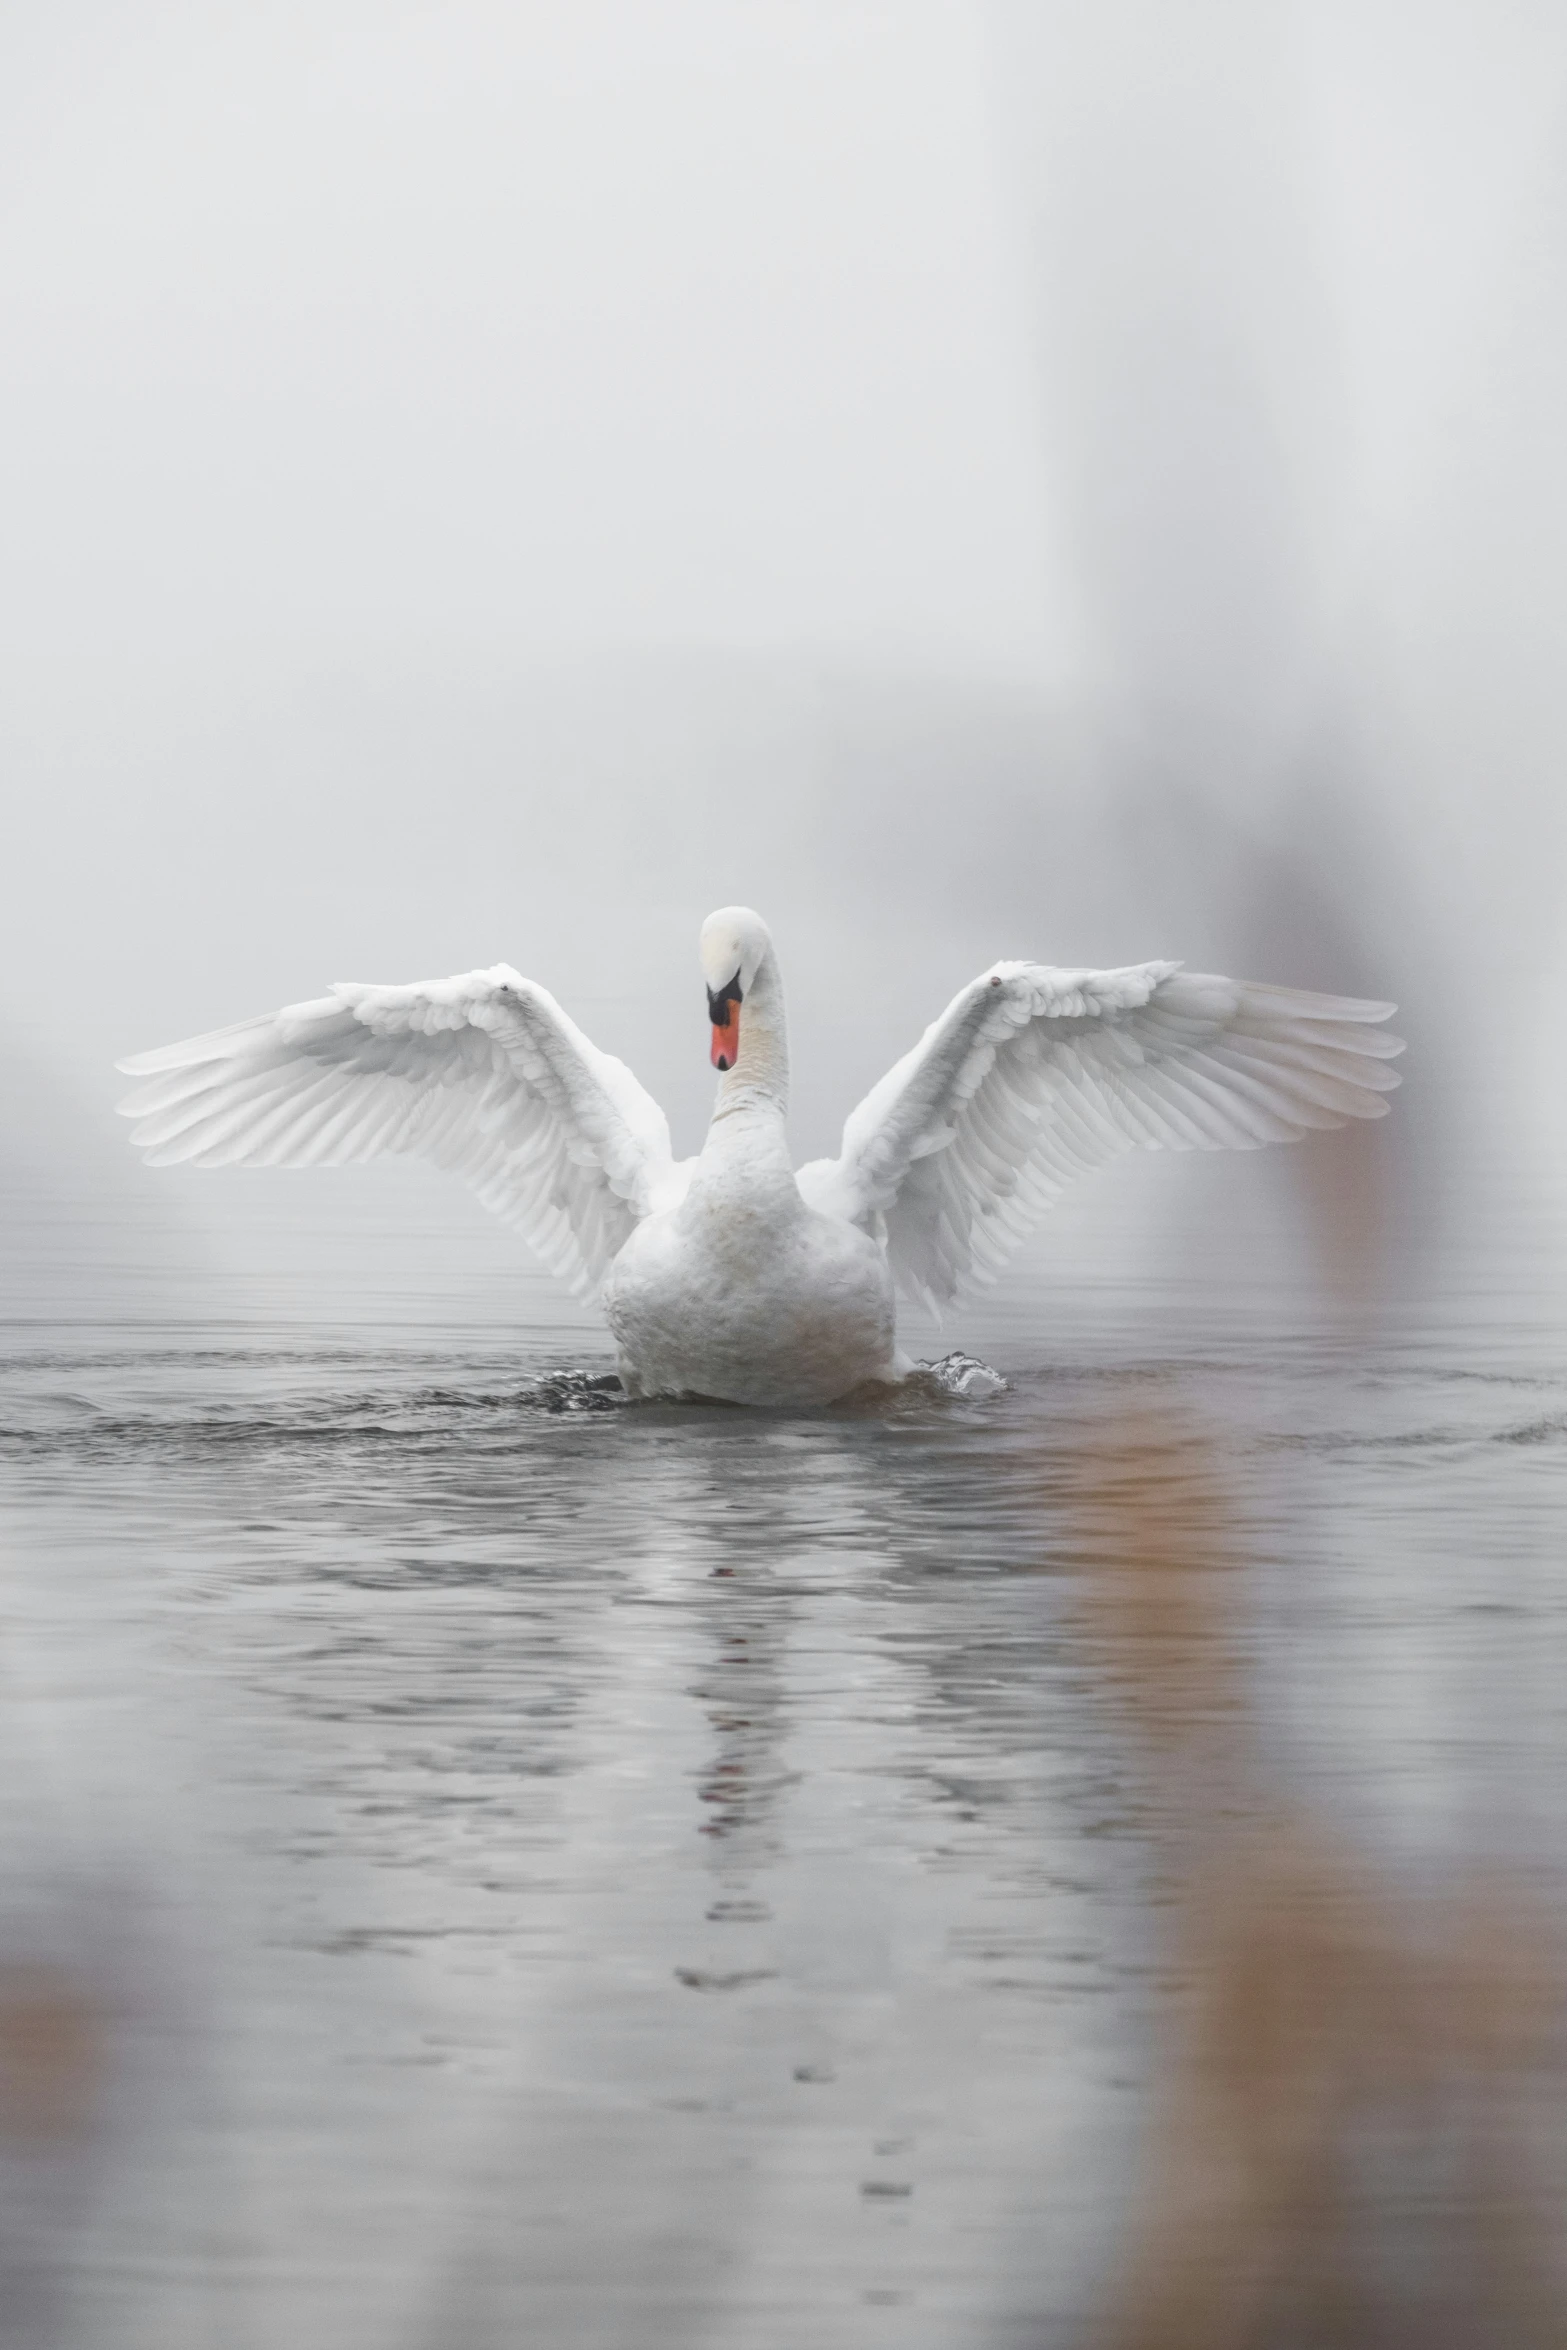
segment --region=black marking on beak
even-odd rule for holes
[[[720,991],[707,990],[711,1023],[716,1027],[728,1026],[727,1008],[731,1003],[738,1005],[743,1001],[738,971],[734,978]]]

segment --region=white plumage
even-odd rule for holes
[[[812,1203],[862,1224],[882,1218],[890,1265],[904,1292],[940,1309],[991,1279],[1071,1178],[1130,1150],[1248,1149],[1385,1113],[1398,1076],[1386,1065],[1403,1043],[1377,1026],[1395,1007],[1185,972],[1170,961],[1106,971],[1074,970],[1021,962],[1000,962],[965,989],[848,1118],[840,1158],[801,1168],[800,1186]]]
[[[638,1220],[658,1203],[673,1174],[667,1121],[624,1064],[594,1047],[545,990],[501,964],[488,971],[397,987],[340,982],[329,995],[119,1063],[124,1073],[145,1079],[120,1107],[138,1121],[131,1138],[152,1164],[269,1165],[346,1164],[397,1151],[427,1157],[463,1176],[492,1210],[521,1231],[549,1266],[582,1294],[595,1289]]]
[[[893,1287],[940,1309],[991,1278],[1071,1177],[1131,1149],[1246,1149],[1386,1112],[1400,1042],[1379,1026],[1394,1007],[1188,973],[1168,961],[1103,972],[1004,961],[971,983],[849,1116],[839,1157],[791,1170],[784,1142],[787,1054],[781,985],[767,928],[745,908],[711,916],[701,939],[721,1074],[712,1127],[700,1158],[674,1163],[666,1119],[624,1064],[594,1047],[545,990],[506,967],[408,986],[337,985],[329,995],[119,1064],[141,1081],[121,1107],[137,1121],[132,1138],[153,1164],[338,1164],[402,1150],[457,1171],[579,1293],[601,1293],[632,1393],[700,1393],[746,1402],[818,1402],[908,1370],[894,1340]]]

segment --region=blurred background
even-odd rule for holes
[[[1563,483],[1563,25],[1554,7],[924,6],[358,7],[56,9],[4,33],[5,758],[11,816],[0,968],[23,1189],[55,1115],[70,1183],[162,1257],[171,1219],[240,1277],[269,1218],[334,1219],[342,1294],[387,1272],[346,1257],[360,1204],[392,1196],[450,1251],[467,1206],[398,1169],[307,1187],[265,1175],[172,1185],[129,1164],[108,1119],[113,1057],[353,978],[411,977],[512,960],[633,1063],[694,1147],[708,1100],[692,942],[710,903],[756,900],[779,931],[792,993],[801,1155],[825,1148],[848,1105],[967,977],[999,953],[1106,964],[1149,956],[1404,1000],[1423,1076],[1398,1133],[1446,1093],[1454,1122],[1405,1189],[1550,1165],[1559,1137],[1549,1009],[1560,972]],[[1145,1212],[1139,1166],[1083,1211],[1119,1235]],[[511,1244],[472,1215],[475,1290],[513,1280]],[[1159,1169],[1157,1215],[1175,1213],[1185,1170]],[[31,1230],[16,1277],[45,1281]]]
[[[1313,1768],[1392,1867],[1487,1848],[1548,1876],[1560,1658],[1567,18],[1544,0],[59,1],[0,27],[0,1279],[11,1525],[10,1802],[17,2028],[79,2116],[92,2073],[116,2119],[60,2124],[15,2262],[18,2339],[1076,2342],[1100,2305],[1135,2132],[1108,2089],[1156,2040],[1144,1859],[1082,1864],[1083,1755],[1130,1755],[1093,1643],[1134,1638],[1064,1590],[1092,1561],[1065,1459],[1149,1375],[1185,1408],[1250,1613],[1244,1707],[1304,1803]],[[793,1026],[801,1159],[830,1148],[846,1110],[969,976],[999,955],[1111,965],[1152,957],[1400,1002],[1408,1082],[1383,1126],[1288,1153],[1122,1163],[1066,1202],[991,1300],[949,1330],[1015,1387],[1002,1417],[898,1442],[840,1429],[825,1501],[725,1564],[728,1518],[701,1480],[706,1439],[648,1428],[593,1470],[557,1427],[517,1450],[514,1397],[542,1363],[598,1363],[603,1335],[464,1194],[418,1165],[290,1174],[143,1170],[123,1144],[113,1059],[355,978],[396,980],[501,960],[544,982],[698,1145],[710,1095],[695,937],[716,903],[756,904],[780,941]],[[751,2247],[755,2305],[692,2285],[693,2182],[735,2166],[624,2134],[626,2211],[667,2178],[619,2300],[597,2298],[609,2222],[562,2228],[547,2320],[467,2187],[607,2159],[518,2050],[527,1931],[578,1981],[529,2012],[539,2045],[686,2044],[595,1971],[685,1880],[616,1872],[659,1841],[623,1774],[692,1745],[765,1793],[731,1825],[761,1870],[775,1849],[839,1859],[797,1895],[812,1956],[786,2076],[830,2060],[807,2040],[850,1978],[977,2099],[973,2204],[938,2286],[874,2279],[783,2318],[797,2241],[838,2242],[811,2199],[758,2190],[711,2223]],[[987,2055],[932,1911],[843,1927],[856,1845],[777,1826],[799,1758],[757,1760],[732,1690],[684,1723],[684,1690],[728,1685],[709,1573],[781,1577],[880,1542],[901,1592],[935,1548],[985,1591],[915,1645],[989,1622],[1002,1731],[975,1661],[964,1737],[1000,1738],[1042,1809],[1007,1812],[969,1890],[982,1909],[1018,1855],[1068,1892],[1130,2003],[1123,2033],[1046,2002]],[[519,1769],[556,1789],[539,1850],[598,1853],[571,1920],[524,1931],[497,1978],[431,1973],[449,1928],[429,1761],[592,1725]],[[813,1720],[832,1656],[845,1688],[923,1719],[867,1593],[869,1683],[846,1655],[777,1635],[778,1724]],[[375,1951],[389,1884],[432,1902],[369,1995],[343,1953]],[[671,1609],[666,1679],[581,1594]],[[924,1762],[870,1743],[843,1764],[849,1809]],[[737,2095],[738,2023],[700,2093],[659,2075],[661,2113]],[[445,2000],[491,2054],[437,2096]],[[896,2155],[864,2212],[919,2236]],[[344,2103],[356,2017],[401,2018]],[[390,1649],[381,1607],[426,1591],[419,1627]],[[1029,2181],[1081,2177],[1042,2229]],[[520,1609],[539,1635],[522,1651],[482,1611]],[[337,2249],[311,2237],[310,2194],[339,2214]]]

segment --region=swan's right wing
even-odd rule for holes
[[[1003,962],[970,984],[850,1116],[839,1158],[800,1169],[799,1186],[809,1202],[884,1237],[893,1273],[907,1293],[938,1309],[990,1278],[1071,1177],[1129,1150],[1249,1148],[1385,1113],[1397,1077],[1385,1064],[1402,1046],[1378,1027],[1393,1006],[1190,973],[1164,961],[1102,972]]]
[[[594,1047],[545,990],[504,967],[404,987],[340,983],[330,995],[119,1063],[141,1081],[119,1107],[138,1122],[131,1139],[153,1163],[288,1165],[343,1163],[395,1152],[421,1155],[464,1176],[487,1206],[520,1230],[548,1265],[581,1292],[595,1287],[637,1221],[667,1197],[675,1178],[665,1117],[625,1065]]]

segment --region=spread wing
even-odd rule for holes
[[[544,989],[503,966],[407,987],[340,983],[328,995],[117,1064],[140,1082],[119,1107],[138,1121],[131,1138],[153,1164],[339,1165],[397,1151],[425,1156],[465,1177],[488,1207],[520,1229],[547,1264],[581,1293],[595,1287],[636,1222],[665,1197],[675,1179],[666,1118],[624,1064],[595,1048]]]
[[[1397,1077],[1385,1064],[1403,1045],[1378,1027],[1394,1006],[1195,974],[1163,961],[1107,972],[1059,969],[1025,962],[1001,962],[968,986],[849,1116],[840,1157],[801,1169],[799,1184],[809,1203],[884,1236],[893,1273],[907,1293],[938,1309],[990,1278],[1071,1178],[1128,1150],[1251,1148],[1384,1113]]]

